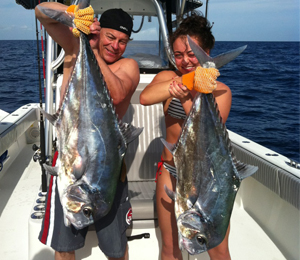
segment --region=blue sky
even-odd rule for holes
[[[217,41],[299,41],[299,25],[300,21],[299,16],[299,0],[210,0],[208,15],[208,19],[214,23],[213,32]],[[1,0],[0,7],[0,40],[9,40],[36,39],[35,26],[34,11],[25,9],[21,6],[16,4],[14,0]],[[141,36],[134,35],[134,40],[150,40],[157,39],[158,32],[150,28],[155,21],[151,23],[145,22]],[[138,23],[135,26],[136,30],[139,25]],[[205,8],[199,10],[204,12]],[[139,18],[134,21],[138,22]]]

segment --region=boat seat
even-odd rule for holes
[[[123,119],[124,122],[130,123],[137,127],[143,127],[144,129],[138,138],[128,145],[128,148],[125,157],[125,161],[127,169],[128,184],[129,190],[129,196],[131,200],[133,220],[143,220],[156,219],[157,217],[155,205],[155,179],[157,168],[157,164],[160,160],[161,152],[162,154],[163,145],[160,139],[165,136],[165,128],[162,105],[158,104],[150,106],[141,106],[143,105],[133,103],[129,107]]]

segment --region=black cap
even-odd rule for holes
[[[128,16],[130,15],[121,9],[109,9],[104,12],[99,19],[100,25],[103,28],[108,28],[112,29],[117,30],[126,34],[127,34],[130,38],[133,25],[132,17]]]

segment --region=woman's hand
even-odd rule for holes
[[[169,88],[169,92],[172,97],[177,98],[181,100],[182,99],[186,99],[188,96],[190,92],[189,89],[180,82],[178,82],[179,77],[175,77],[171,83],[170,82]]]

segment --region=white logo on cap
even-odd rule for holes
[[[122,26],[119,27],[122,29],[128,31],[128,29],[126,27]]]

